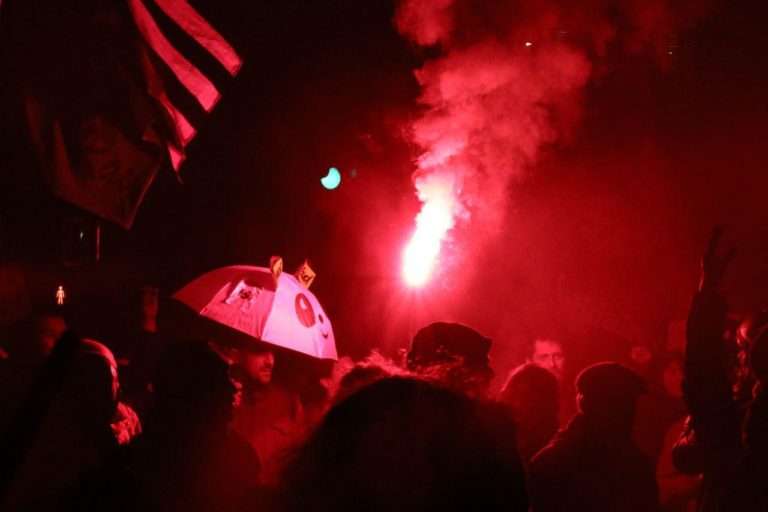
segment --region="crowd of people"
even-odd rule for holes
[[[548,334],[531,338],[525,361],[508,374],[499,393],[492,393],[491,340],[465,325],[437,322],[418,330],[402,363],[376,354],[362,361],[339,364],[311,400],[274,378],[275,368],[287,362],[272,346],[256,340],[235,347],[213,339],[169,340],[158,327],[158,291],[152,287],[142,290],[138,327],[104,343],[75,335],[61,306],[40,311],[0,342],[0,510],[237,511],[441,510],[572,511],[768,511],[768,399],[764,390],[768,372],[768,314],[752,314],[734,328],[720,286],[731,257],[720,249],[717,230],[703,258],[701,282],[688,317],[685,351],[658,353],[643,344],[631,347],[625,361],[601,361],[582,368],[572,368],[567,342]]]

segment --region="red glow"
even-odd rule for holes
[[[488,12],[507,36],[499,39],[497,31],[480,29],[474,25],[463,26],[459,15],[465,2],[457,0],[435,2],[427,0],[403,0],[396,16],[397,25],[402,34],[420,45],[440,43],[444,50],[438,57],[428,60],[414,73],[423,91],[418,101],[426,108],[410,127],[411,140],[420,151],[413,180],[422,208],[416,220],[416,228],[403,253],[403,278],[410,287],[422,286],[429,280],[436,265],[455,264],[490,241],[489,235],[500,231],[507,213],[510,185],[536,164],[542,146],[557,140],[561,131],[568,131],[579,119],[580,93],[590,74],[591,66],[584,53],[549,36],[544,13],[521,31],[519,19],[489,5]],[[448,233],[460,220],[464,223],[472,222],[472,229],[463,230],[454,240],[460,252],[440,261],[441,246]],[[536,52],[520,50],[527,49],[537,48]]]

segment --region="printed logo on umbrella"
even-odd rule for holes
[[[311,328],[315,323],[315,312],[309,300],[303,293],[296,294],[295,303],[295,310],[299,321],[304,327]]]

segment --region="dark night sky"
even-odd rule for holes
[[[399,249],[410,231],[417,206],[410,181],[412,150],[401,136],[404,123],[415,115],[418,86],[410,73],[424,57],[397,34],[392,25],[393,5],[387,1],[241,3],[236,7],[209,0],[194,2],[240,51],[247,63],[189,149],[181,186],[166,169],[151,189],[130,232],[105,225],[102,267],[118,268],[132,279],[154,280],[169,291],[202,270],[232,262],[265,264],[272,253],[282,254],[290,267],[308,255],[319,271],[314,289],[335,321],[341,351],[359,355],[372,345],[402,346],[404,335],[429,314],[395,317],[404,306],[397,265]],[[537,167],[511,191],[513,207],[503,234],[506,250],[491,250],[476,257],[470,270],[435,291],[446,300],[421,299],[418,310],[477,325],[494,338],[508,341],[556,318],[582,334],[596,327],[623,337],[657,337],[668,320],[682,317],[696,278],[697,255],[714,223],[738,226],[730,235],[741,247],[742,272],[733,273],[734,300],[745,307],[758,304],[759,294],[745,292],[745,283],[767,283],[765,238],[768,222],[765,135],[768,131],[768,38],[757,2],[721,2],[692,29],[680,34],[675,56],[665,70],[641,55],[608,58],[608,70],[587,87],[583,124],[568,140],[548,149]],[[78,211],[57,201],[42,189],[10,96],[4,96],[3,176],[0,242],[5,259],[39,262],[55,275],[62,220]],[[329,165],[359,172],[334,192],[323,191],[317,180]]]

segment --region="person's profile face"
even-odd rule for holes
[[[562,345],[558,341],[543,339],[534,341],[534,349],[531,358],[531,362],[542,368],[550,371],[560,380],[562,379],[565,365],[565,356],[562,349]]]

